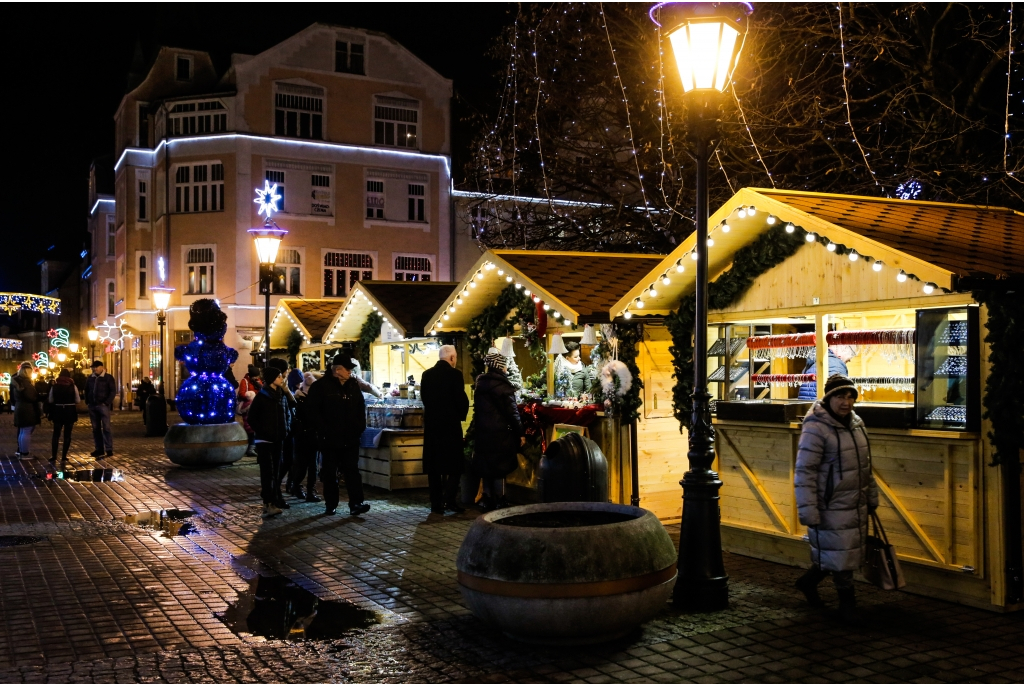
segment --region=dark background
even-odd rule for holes
[[[317,21],[385,32],[455,84],[452,105],[453,171],[458,184],[469,136],[458,121],[482,106],[497,89],[495,74],[502,66],[487,55],[507,19],[511,6],[504,3],[358,3],[229,5],[136,3],[113,5],[25,5],[10,8],[5,39],[9,76],[4,109],[9,191],[17,190],[0,228],[0,291],[35,292],[40,288],[38,262],[49,254],[58,257],[79,252],[85,243],[87,214],[87,180],[90,161],[104,154],[113,163],[113,116],[125,91],[128,73],[137,42],[149,61],[161,45],[208,51],[221,74],[228,68],[231,53],[258,54]]]

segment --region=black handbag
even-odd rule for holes
[[[906,583],[894,546],[889,543],[887,536],[876,512],[870,513],[872,533],[867,537],[864,567],[864,574],[867,580],[878,587],[885,590],[893,590],[903,588]]]

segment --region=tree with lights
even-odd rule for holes
[[[721,182],[712,184],[713,207],[743,186],[770,187],[873,196],[1024,207],[1023,163],[1014,146],[1014,109],[1020,109],[1020,77],[1011,48],[1021,34],[1011,4],[861,4],[781,3],[756,6],[729,102],[722,112],[724,137],[711,162]],[[679,80],[671,77],[671,46],[650,24],[647,4],[580,4],[523,6],[494,49],[506,63],[493,112],[476,120],[478,135],[463,187],[486,195],[469,203],[467,215],[485,246],[613,251],[667,252],[692,230],[693,187]]]

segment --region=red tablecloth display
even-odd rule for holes
[[[547,444],[545,427],[557,424],[566,424],[587,427],[597,418],[597,413],[603,409],[599,404],[586,405],[578,408],[573,408],[545,406],[539,402],[530,402],[519,405],[519,411],[524,423],[524,428],[528,438],[539,439],[542,451],[546,451]]]

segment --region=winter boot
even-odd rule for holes
[[[807,572],[796,581],[795,587],[803,593],[809,605],[813,607],[821,607],[824,605],[818,593],[817,587],[822,580],[827,576],[827,572],[822,571],[819,566],[812,566]]]
[[[854,588],[841,588],[837,589],[839,600],[839,612],[840,616],[844,621],[853,622],[857,620],[858,616],[857,607]]]

